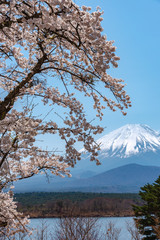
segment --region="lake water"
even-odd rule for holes
[[[127,230],[127,226],[126,222],[129,222],[131,226],[134,226],[134,222],[132,217],[106,217],[102,218],[99,218],[98,223],[101,228],[101,231],[104,231],[106,228],[107,223],[110,221],[115,224],[115,227],[121,229],[120,235],[118,239],[119,240],[131,240],[131,236],[129,232]],[[30,226],[30,227],[35,228],[40,228],[42,225],[43,223],[46,227],[47,225],[47,229],[48,235],[47,240],[50,240],[49,233],[53,232],[53,234],[56,227],[56,223],[58,219],[56,218],[48,218],[42,219],[38,218],[40,219],[31,219]],[[34,239],[33,235],[31,239]]]

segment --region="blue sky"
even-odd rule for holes
[[[91,6],[94,11],[98,5],[104,11],[103,20],[102,24],[108,40],[114,40],[117,48],[117,55],[120,56],[119,67],[115,69],[114,68],[110,69],[110,74],[115,77],[124,79],[126,84],[126,91],[131,96],[132,106],[127,112],[129,113],[125,116],[123,116],[120,111],[113,112],[107,108],[104,112],[104,117],[101,122],[95,121],[95,124],[99,124],[105,128],[103,134],[95,136],[95,139],[97,139],[113,130],[114,130],[126,124],[132,124],[136,123],[145,124],[156,130],[160,130],[160,83],[159,79],[160,63],[160,32],[159,28],[160,22],[160,0],[100,0],[94,0],[90,1],[82,0],[74,0],[80,6],[84,5]],[[64,149],[64,143],[56,136],[47,136],[45,139],[48,148],[62,150]],[[96,112],[92,110],[92,104],[88,102],[88,99],[81,99],[87,109],[86,114],[88,115],[88,119],[92,120],[95,116]],[[44,145],[44,141],[37,143],[40,145]],[[79,150],[83,146],[79,144],[77,146]],[[58,116],[56,121],[59,121]]]
[[[119,62],[119,69],[110,69],[110,74],[115,77],[124,79],[126,84],[127,84],[126,89],[131,98],[132,106],[128,111],[128,115],[124,117],[119,111],[113,113],[109,110],[105,110],[103,120],[100,124],[106,128],[103,135],[117,128],[129,123],[135,123],[146,124],[156,130],[160,130],[160,83],[159,79],[160,73],[160,32],[159,28],[160,22],[160,1],[156,0],[100,0],[93,0],[91,1],[81,0],[74,1],[81,6],[84,5],[91,6],[94,11],[96,6],[100,6],[102,10],[104,10],[103,20],[102,24],[108,40],[115,40],[115,45],[117,48],[117,54],[121,59]],[[96,114],[91,112],[90,112],[90,114]]]

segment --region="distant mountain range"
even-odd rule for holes
[[[73,177],[69,178],[61,179],[57,177],[51,177],[50,184],[46,183],[44,176],[39,175],[32,178],[24,180],[15,184],[16,185],[15,192],[42,191],[70,191],[115,192],[137,192],[141,186],[149,182],[150,183],[156,180],[156,179],[160,174],[160,134],[149,127],[145,125],[135,124],[128,124],[104,136],[96,142],[101,145],[101,149],[99,152],[99,159],[103,165],[98,166],[93,162],[89,162],[89,154],[84,151],[84,149],[80,150],[83,154],[82,160],[71,170]]]
[[[131,164],[119,167],[88,178],[83,178],[79,179],[73,178],[68,179],[68,178],[59,181],[55,178],[51,178],[49,183],[41,176],[37,176],[30,179],[26,179],[21,182],[17,182],[16,185],[15,192],[37,192],[41,191],[45,192],[60,191],[71,191],[94,192],[118,192],[116,193],[123,192],[121,193],[128,192],[138,192],[141,186],[143,186],[148,183],[153,183],[157,179],[160,174],[160,167],[148,166],[144,166],[136,164]]]

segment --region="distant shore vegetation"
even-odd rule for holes
[[[94,217],[125,216],[134,216],[134,211],[133,213],[132,205],[142,205],[142,201],[137,193],[92,193],[70,192],[34,192],[32,193],[23,193],[15,194],[15,199],[17,203],[18,209],[19,211],[24,213],[24,215],[28,214],[31,218],[60,217],[71,217],[75,216],[75,217],[79,216],[83,217]]]

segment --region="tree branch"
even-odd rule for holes
[[[0,120],[3,120],[14,104],[15,100],[16,97],[19,96],[21,90],[32,78],[35,74],[39,73],[42,65],[47,57],[45,53],[42,58],[40,58],[35,66],[32,70],[23,81],[16,86],[5,98],[3,102],[2,100],[0,103]]]

